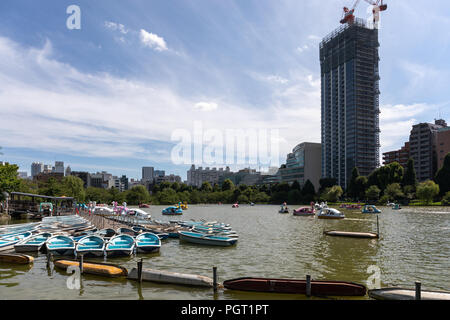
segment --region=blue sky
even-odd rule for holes
[[[3,154],[1,160],[19,164],[21,171],[29,171],[32,161],[50,163],[61,159],[74,170],[98,171],[106,170],[116,175],[124,174],[139,179],[142,166],[153,166],[185,177],[189,165],[175,165],[171,159],[171,150],[177,142],[171,139],[172,133],[179,128],[193,133],[194,121],[201,121],[205,129],[214,129],[223,132],[228,129],[278,129],[279,160],[282,164],[287,153],[299,142],[320,142],[320,71],[318,46],[321,39],[338,27],[343,5],[352,5],[349,0],[241,0],[105,1],[49,1],[1,0],[0,5],[0,144]],[[448,91],[450,76],[450,10],[446,1],[403,1],[388,1],[388,10],[382,14],[380,34],[381,114],[381,152],[399,148],[408,138],[412,123],[431,122],[439,116],[450,122],[450,100]],[[81,30],[68,30],[66,8],[74,3],[81,8]],[[366,18],[367,4],[362,0],[357,10],[357,16]]]

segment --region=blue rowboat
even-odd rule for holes
[[[120,234],[111,238],[107,244],[105,249],[107,257],[120,256],[131,256],[134,250],[135,246],[135,239],[131,236],[127,234]]]
[[[233,238],[238,238],[238,234],[234,231],[225,231],[210,229],[200,229],[196,227],[195,227],[191,229],[191,232],[199,233],[204,234],[219,236],[223,236]]]
[[[104,239],[99,236],[95,235],[89,235],[91,236],[86,236],[79,240],[76,246],[76,253],[77,255],[81,255],[95,257],[100,257],[104,256],[105,244]]]
[[[181,215],[183,212],[184,211],[180,208],[172,206],[173,207],[169,207],[163,210],[162,209],[162,214],[165,215]]]
[[[139,253],[150,253],[159,252],[161,246],[161,242],[160,238],[156,234],[149,232],[145,232],[141,234],[139,234],[136,238],[136,251]]]
[[[141,233],[149,232],[154,234],[158,236],[161,239],[159,240],[164,240],[168,238],[169,238],[169,234],[161,231],[154,230],[148,229],[144,227],[140,226],[133,226],[132,229],[135,233],[135,235],[137,235]]]
[[[184,231],[180,231],[180,241],[184,241],[197,244],[216,246],[231,246],[236,244],[239,239],[225,236],[219,236],[207,234],[192,232]]]
[[[71,238],[67,236],[62,235],[58,235],[52,237],[47,240],[46,244],[47,252],[48,252],[54,255],[63,256],[71,256],[75,254],[75,241]]]
[[[28,252],[37,252],[43,248],[45,248],[45,244],[50,237],[54,236],[50,233],[40,233],[29,238],[21,241],[14,245],[14,248],[17,253]]]
[[[370,213],[372,214],[381,213],[381,210],[380,210],[373,205],[365,205],[362,210],[362,213]]]
[[[5,235],[0,237],[0,251],[4,251],[9,250],[14,248],[14,245],[18,243],[31,237],[32,233],[29,231],[25,232],[11,235]]]

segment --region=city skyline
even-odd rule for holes
[[[204,1],[167,3],[151,2],[131,2],[124,11],[123,4],[99,1],[94,4],[84,1],[78,1],[82,14],[81,30],[69,30],[65,27],[67,3],[55,4],[53,0],[25,4],[13,1],[3,1],[0,5],[0,83],[4,90],[0,92],[0,145],[4,154],[1,160],[16,163],[27,173],[33,160],[48,163],[61,160],[70,165],[73,171],[106,171],[138,178],[142,166],[153,166],[184,177],[190,165],[174,165],[170,160],[170,151],[174,144],[170,139],[171,132],[178,128],[191,129],[193,120],[202,119],[205,125],[223,130],[240,127],[280,128],[280,165],[293,147],[302,141],[320,142],[320,87],[319,42],[338,26],[344,1],[331,0],[326,2],[258,1],[217,3]],[[432,1],[425,16],[421,7],[403,3],[389,3],[389,13],[382,16],[380,36],[380,99],[381,153],[401,148],[414,123],[432,122],[433,118],[449,119],[449,100],[446,94],[446,80],[450,72],[447,60],[449,35],[441,31],[450,26],[449,9],[444,1]],[[356,15],[364,18],[366,6],[361,4]],[[17,72],[16,66],[23,66],[23,72]]]

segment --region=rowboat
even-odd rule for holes
[[[118,235],[123,234],[129,235],[133,237],[139,234],[139,232],[129,228],[121,227],[116,230],[116,232]]]
[[[32,233],[30,231],[26,231],[28,232],[19,233],[11,235],[3,236],[0,237],[0,251],[5,251],[13,249],[15,244],[16,244],[31,237]]]
[[[223,236],[235,238],[238,238],[238,234],[234,231],[226,231],[210,228],[203,228],[195,227],[191,229],[192,232],[204,234],[214,235],[219,236]]]
[[[378,300],[415,300],[416,296],[416,292],[414,289],[410,289],[393,287],[394,288],[386,288],[369,290],[368,293],[369,297]],[[438,291],[427,291],[421,290],[420,295],[420,300],[450,300],[450,292]]]
[[[84,261],[83,264],[83,273],[115,278],[118,277],[124,277],[128,275],[128,272],[126,268],[116,265],[104,263]],[[53,262],[55,267],[66,271],[68,267],[74,267],[79,268],[79,261],[73,260],[57,260]]]
[[[107,240],[116,235],[116,231],[115,230],[110,228],[105,228],[107,229],[102,229],[96,232],[95,234],[100,236],[106,240]]]
[[[319,218],[317,219],[344,219],[345,217],[345,215],[338,210],[333,208],[329,208],[327,207],[320,209],[320,210],[317,217]]]
[[[19,264],[29,264],[33,263],[34,259],[32,256],[30,256],[22,254],[1,254],[0,252],[0,262],[6,263]]]
[[[162,212],[163,215],[181,215],[183,212],[184,211],[180,208],[173,206],[171,207],[165,208]]]
[[[380,210],[373,205],[365,205],[362,210],[362,213],[369,213],[373,214],[377,213],[381,213],[381,210]]]
[[[159,252],[161,245],[161,241],[158,235],[149,232],[145,232],[140,234],[136,237],[136,251],[139,253],[150,253]]]
[[[180,231],[180,241],[184,241],[197,244],[217,246],[231,246],[237,243],[238,239],[230,237],[205,234],[198,233],[194,232]]]
[[[306,280],[286,279],[262,278],[243,277],[224,281],[223,284],[226,289],[235,290],[261,292],[283,293],[298,294],[306,294]],[[311,280],[311,295],[322,296],[366,296],[366,286],[350,282],[334,281],[325,281]]]
[[[71,238],[67,236],[62,235],[58,235],[52,237],[47,240],[46,244],[47,252],[48,252],[55,255],[64,256],[69,256],[74,255],[75,251],[75,241]]]
[[[107,257],[118,256],[132,256],[135,246],[135,241],[133,237],[127,234],[120,234],[111,238],[107,244],[105,249]]]
[[[236,203],[232,205],[232,208],[237,208],[240,206],[238,205],[240,204]]]
[[[315,207],[303,207],[298,209],[297,209],[293,211],[293,215],[296,216],[314,216],[316,212],[314,208]]]
[[[392,206],[392,210],[401,210],[402,209],[400,205],[399,204],[395,204]]]
[[[45,244],[50,237],[54,236],[50,233],[48,233],[44,232],[30,237],[30,238],[21,241],[14,245],[14,249],[17,253],[24,252],[37,252],[43,248],[45,248]]]
[[[104,256],[105,244],[105,243],[104,239],[99,236],[95,235],[91,235],[83,238],[79,240],[76,246],[75,250],[77,255],[81,255],[96,257],[100,257]]]

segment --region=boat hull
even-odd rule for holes
[[[133,252],[133,249],[115,249],[109,250],[111,249],[107,249],[106,252],[106,256],[109,257],[124,257],[131,256]]]
[[[318,219],[343,219],[346,217],[344,216],[332,216],[320,215],[319,214]]]
[[[265,292],[299,294],[306,294],[306,280],[284,279],[254,278],[238,278],[236,279],[226,280],[223,284],[225,288],[233,290],[263,292]],[[365,286],[356,283],[335,281],[319,281],[311,280],[311,295],[326,296],[365,296],[367,291]]]
[[[222,241],[213,239],[206,237],[195,237],[186,235],[182,233],[180,233],[180,241],[183,241],[191,243],[204,245],[215,246],[221,246],[225,247],[232,246],[236,244],[238,240],[237,238],[233,238],[227,241]]]
[[[74,256],[75,254],[75,249],[73,248],[63,248],[51,249],[47,248],[47,252],[53,255],[60,256]]]
[[[136,252],[139,253],[158,253],[160,251],[160,247],[158,246],[136,246]]]

